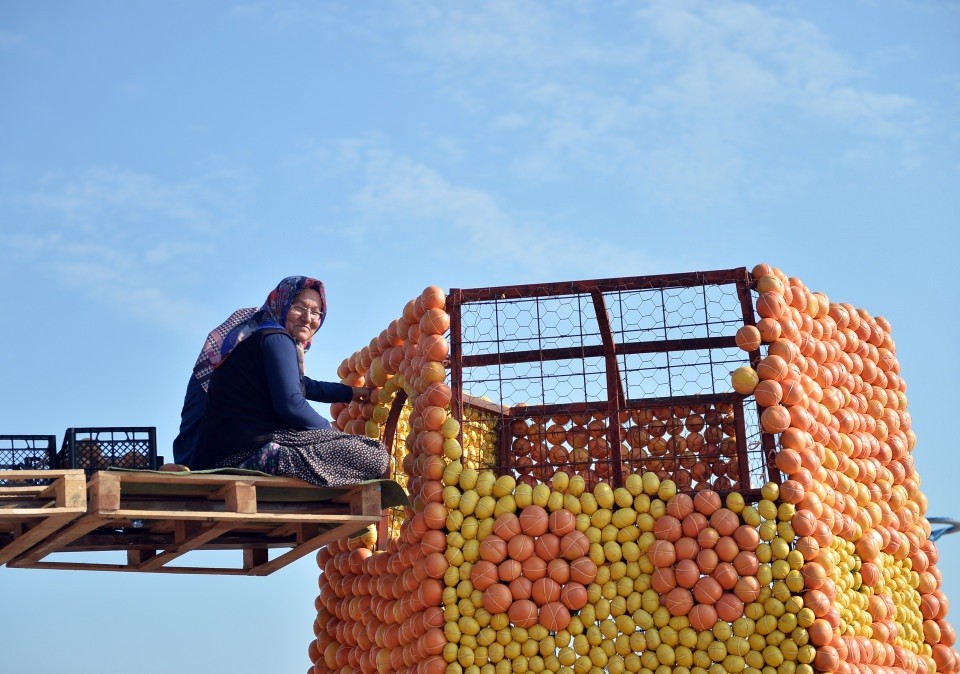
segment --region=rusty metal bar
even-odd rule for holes
[[[454,287],[448,294],[446,300],[446,310],[450,317],[450,352],[449,357],[452,395],[451,402],[451,414],[460,424],[460,430],[458,434],[458,440],[462,447],[463,415],[463,366],[461,319],[462,290]]]
[[[393,459],[394,455],[393,449],[396,438],[396,430],[405,404],[408,398],[406,391],[401,388],[395,394],[384,428],[384,444]],[[389,537],[390,519],[391,515],[390,510],[384,510],[377,525],[377,549],[385,550]],[[389,474],[385,476],[392,479],[393,475]],[[388,472],[393,464],[392,460]]]
[[[502,415],[498,418],[496,430],[498,439],[497,456],[497,465],[496,470],[499,476],[505,473],[504,467],[509,467],[512,450],[512,444],[511,421],[509,415]]]
[[[743,274],[735,281],[738,297],[740,302],[743,319],[745,325],[755,325],[755,321],[751,293],[753,283],[749,274],[744,267]]]
[[[586,280],[537,284],[480,288],[460,290],[460,302],[465,303],[495,300],[505,300],[573,294],[588,294],[595,290],[600,292],[640,290],[675,287],[691,287],[705,285],[718,285],[735,282],[747,271],[742,268],[647,276]]]
[[[461,356],[461,368],[487,366],[498,364],[508,364],[589,358],[601,358],[606,356],[605,345],[601,344],[593,346],[584,346],[485,354]],[[681,351],[718,349],[736,347],[735,336],[725,337],[691,338],[658,341],[622,343],[617,344],[617,354],[622,355],[630,355],[646,353],[659,353]]]
[[[384,426],[384,438],[383,445],[392,453],[392,448],[394,444],[397,426],[404,406],[408,397],[405,390],[399,389],[396,393]],[[389,475],[386,477],[393,477]]]
[[[625,399],[621,410],[627,410],[684,405],[700,405],[720,403],[735,403],[737,399],[741,398],[740,394],[731,392],[727,393],[713,393],[696,395],[635,399]],[[582,413],[592,414],[600,412],[605,413],[608,408],[608,401],[592,401],[577,403],[565,403],[542,405],[529,405],[521,407],[513,408],[513,417],[552,416],[559,413],[575,414]]]
[[[741,399],[734,403],[734,416],[736,431],[736,441],[738,465],[738,478],[741,489],[750,488],[749,459],[746,434],[743,400]]]
[[[621,440],[621,429],[618,417],[620,403],[625,399],[617,359],[617,346],[613,337],[609,316],[603,295],[598,289],[591,293],[597,321],[603,343],[607,390],[607,408],[608,420],[606,432],[610,458],[614,463],[612,468],[614,487],[623,486]]]

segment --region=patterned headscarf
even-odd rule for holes
[[[278,329],[285,330],[285,323],[288,311],[293,302],[302,291],[309,289],[317,291],[320,296],[320,328],[325,320],[327,308],[324,285],[319,280],[302,276],[294,276],[283,279],[269,295],[260,309],[246,308],[237,310],[223,323],[209,333],[194,368],[194,375],[200,382],[206,392],[213,372],[242,341],[257,331],[265,329]],[[298,344],[298,357],[301,374],[303,373],[303,353],[310,348],[312,340],[308,340],[304,345]]]

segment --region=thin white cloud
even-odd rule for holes
[[[517,129],[529,125],[531,121],[528,117],[518,113],[505,113],[494,118],[494,127],[500,129]]]
[[[509,152],[518,178],[539,180],[568,177],[584,170],[634,177],[648,175],[651,159],[678,153],[711,172],[708,163],[719,155],[722,162],[713,169],[727,175],[751,164],[750,139],[780,137],[782,119],[797,126],[821,123],[828,133],[842,133],[851,145],[879,135],[894,152],[904,152],[903,138],[918,135],[918,103],[906,95],[877,89],[865,67],[837,49],[815,24],[762,5],[726,0],[659,0],[639,5],[624,3],[587,7],[577,3],[547,3],[528,0],[467,5],[418,1],[398,3],[401,12],[381,11],[378,18],[403,30],[408,48],[421,58],[423,74],[433,77],[448,99],[488,126]],[[694,142],[714,130],[737,156],[732,158],[711,148],[696,159]],[[655,200],[661,192],[659,182],[648,193]]]
[[[354,186],[351,199],[357,221],[344,228],[351,232],[363,231],[360,238],[366,241],[415,239],[426,256],[433,250],[454,264],[461,255],[493,266],[521,267],[531,278],[551,278],[558,269],[577,269],[604,276],[632,273],[641,265],[649,269],[657,268],[655,262],[626,256],[623,248],[594,235],[589,228],[575,229],[566,224],[547,220],[534,214],[514,213],[503,207],[495,197],[486,191],[450,180],[438,170],[408,156],[396,153],[378,142],[351,139],[329,146],[316,154],[326,175],[334,165],[342,172],[349,172]]]
[[[26,38],[21,35],[4,29],[0,29],[0,50],[9,51],[23,46],[26,42]]]
[[[242,203],[248,180],[242,170],[220,169],[191,181],[169,183],[151,175],[120,168],[99,166],[72,173],[48,173],[27,187],[15,186],[11,177],[0,195],[6,225],[0,237],[0,258],[24,264],[42,274],[61,279],[75,291],[137,317],[167,327],[182,324],[184,318],[202,314],[202,307],[185,292],[181,295],[178,279],[203,266],[205,260],[215,256],[217,238],[238,227],[237,204]]]
[[[570,1],[506,0],[467,4],[420,0],[399,0],[389,3],[327,11],[313,17],[314,5],[296,2],[239,5],[233,14],[275,23],[311,22],[322,29],[332,23],[375,48],[398,41],[412,58],[395,59],[399,75],[431,81],[429,95],[451,107],[492,156],[499,156],[517,179],[539,185],[572,180],[583,174],[635,184],[633,191],[653,203],[703,211],[717,205],[708,195],[735,199],[747,193],[758,196],[780,194],[774,182],[795,181],[798,168],[785,162],[780,175],[758,170],[757,161],[769,146],[807,145],[804,134],[817,133],[840,140],[816,145],[820,164],[851,170],[860,145],[878,143],[890,162],[907,170],[924,162],[924,119],[932,116],[921,103],[902,93],[883,90],[870,61],[858,62],[817,25],[776,6],[732,0],[660,0],[598,4]],[[435,134],[425,129],[421,147],[438,149]],[[706,178],[705,189],[692,189],[689,177]],[[448,155],[451,161],[468,162],[477,157]],[[436,157],[416,157],[435,166]]]
[[[0,28],[0,53],[16,54],[25,55],[32,58],[41,57],[47,54],[44,49],[38,48],[35,42],[31,42],[28,37],[22,34],[5,29]]]
[[[265,21],[275,30],[284,30],[292,26],[299,25],[306,21],[313,22],[324,15],[319,10],[299,2],[246,2],[233,5],[229,11],[230,15],[238,19]]]
[[[474,92],[463,97],[479,99],[478,86],[506,87],[534,104],[553,100],[542,95],[545,90],[576,91],[579,100],[611,99],[612,91],[600,88],[611,80],[631,104],[618,106],[625,111],[618,119],[628,123],[636,106],[669,104],[683,108],[731,108],[736,110],[767,105],[783,105],[827,115],[852,124],[896,114],[913,104],[909,97],[873,91],[855,82],[863,74],[851,60],[831,46],[826,36],[812,22],[778,15],[776,11],[744,2],[707,0],[655,0],[630,13],[629,4],[611,5],[598,11],[580,12],[584,7],[566,2],[563,6],[526,0],[465,5],[417,1],[400,3],[400,20],[409,49],[429,59],[435,77]],[[388,20],[394,15],[383,11],[378,18]],[[511,116],[527,116],[521,111],[511,111]],[[618,28],[615,36],[608,34],[611,27]]]
[[[657,0],[636,13],[641,24],[651,28],[660,47],[659,51],[669,65],[663,74],[667,81],[654,89],[654,100],[685,110],[708,109],[712,112],[787,109],[806,112],[834,120],[855,132],[889,130],[896,117],[916,104],[908,97],[891,93],[877,92],[856,84],[861,74],[849,58],[832,48],[827,38],[814,24],[804,20],[782,18],[757,6],[736,2],[667,2]]]
[[[0,247],[5,251],[0,260],[9,256],[16,256],[19,268],[27,267],[54,280],[54,285],[61,285],[87,298],[110,306],[127,316],[170,330],[207,318],[205,308],[198,302],[188,296],[180,296],[160,279],[177,274],[178,265],[168,265],[157,274],[154,265],[149,264],[149,254],[144,256],[122,248],[86,242],[79,243],[60,235],[51,234],[34,237],[18,234],[10,235],[0,234]],[[3,264],[9,268],[12,263],[8,258]]]
[[[220,196],[220,188],[228,182],[232,188],[243,183],[246,179],[242,171],[213,172],[192,181],[174,183],[164,182],[154,176],[118,167],[94,166],[75,173],[50,172],[42,176],[32,189],[0,197],[0,202],[56,213],[63,223],[83,228],[117,227],[121,224],[147,223],[151,221],[167,221],[201,232],[210,233],[223,226],[224,209],[229,210],[229,200]]]
[[[362,3],[325,2],[296,0],[270,0],[262,1],[239,2],[229,7],[228,14],[235,21],[253,23],[278,33],[308,28],[313,37],[340,39],[345,33],[364,40],[376,41],[380,39],[380,27],[366,16],[367,10]],[[359,16],[360,20],[354,19],[355,14]]]
[[[519,63],[527,67],[536,62],[549,63],[562,56],[562,52],[543,49],[544,44],[550,41],[557,15],[540,3],[532,0],[495,0],[491,2],[467,4],[414,1],[398,3],[408,28],[407,43],[412,49],[439,59],[464,62],[493,59],[497,62]]]

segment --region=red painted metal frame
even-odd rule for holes
[[[403,408],[408,398],[406,392],[401,389],[395,395],[384,428],[384,436],[383,443],[392,458],[393,454],[392,450],[396,437],[396,431]],[[389,526],[390,510],[384,510],[377,526],[377,548],[383,550],[389,537]],[[394,478],[389,466],[386,478]]]
[[[577,294],[589,294],[594,291],[602,292],[627,291],[687,287],[733,283],[749,274],[745,268],[661,275],[574,281],[467,289],[453,289],[450,294],[458,293],[457,305],[481,301],[504,300]]]
[[[450,317],[449,335],[450,348],[449,361],[451,376],[451,414],[460,424],[458,439],[462,447],[463,415],[463,382],[462,378],[464,365],[462,351],[461,318],[461,306],[463,302],[462,290],[458,289],[451,289],[447,296],[445,308]]]
[[[614,467],[615,485],[622,485],[622,441],[618,416],[622,411],[644,407],[704,402],[728,402],[734,404],[737,429],[737,450],[740,461],[739,476],[742,485],[749,485],[749,471],[743,403],[744,397],[738,394],[718,394],[625,400],[617,357],[622,355],[727,348],[736,347],[735,337],[707,337],[623,343],[617,343],[610,322],[603,293],[735,284],[744,325],[755,325],[751,293],[754,283],[746,267],[730,269],[649,276],[614,278],[466,289],[454,288],[448,293],[446,309],[450,316],[450,352],[449,361],[452,395],[451,413],[461,424],[461,444],[463,423],[463,373],[465,368],[473,367],[580,358],[604,358],[607,388],[607,400],[522,407],[516,415],[547,415],[558,412],[604,412],[611,421],[607,426],[607,441]],[[591,296],[602,345],[468,355],[464,356],[461,330],[463,305],[479,302],[516,300],[567,295],[587,295]],[[498,462],[501,469],[509,463],[510,442],[509,423],[514,414],[508,412],[500,416]],[[767,464],[768,478],[779,482],[780,475],[773,462],[776,448],[773,436],[761,432],[761,444]],[[755,367],[761,352],[755,351],[748,356]]]

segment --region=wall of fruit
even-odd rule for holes
[[[376,387],[372,403],[332,406],[337,428],[384,439],[394,452],[394,476],[410,491],[413,507],[392,514],[387,527],[322,548],[310,673],[407,672],[411,674],[602,673],[671,673],[958,672],[960,665],[922,492],[912,456],[916,443],[890,325],[884,319],[827,297],[767,264],[743,272],[750,302],[727,335],[736,355],[681,362],[692,372],[683,388],[657,375],[657,361],[636,365],[633,380],[653,381],[647,402],[628,384],[616,396],[584,365],[576,404],[546,398],[546,381],[561,389],[567,380],[541,369],[537,390],[515,382],[538,378],[497,366],[497,377],[450,376],[450,340],[480,325],[451,316],[445,291],[430,286],[376,337],[344,361],[337,372],[345,383]],[[613,403],[601,408],[584,400],[598,391]],[[661,331],[694,324],[681,305],[676,324]],[[714,289],[703,281],[706,317]],[[614,319],[614,331],[624,338],[630,328]],[[626,355],[620,361],[626,380],[632,367]],[[724,369],[723,382],[711,372],[717,363]],[[668,314],[662,288],[659,313]],[[482,395],[462,389],[472,381]]]

